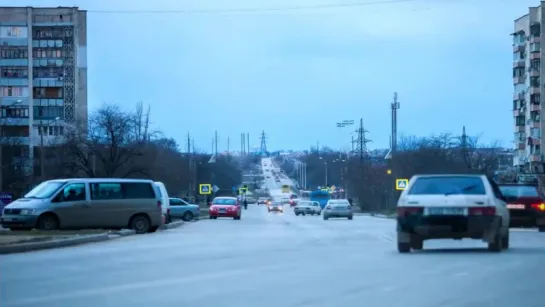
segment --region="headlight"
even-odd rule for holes
[[[20,214],[23,215],[32,215],[34,213],[34,209],[22,209]]]

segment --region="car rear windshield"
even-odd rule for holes
[[[312,203],[313,202],[303,201],[302,202],[298,202],[297,206],[310,206]]]
[[[486,191],[482,179],[476,176],[439,176],[435,177],[421,177],[415,180],[408,193],[410,195],[485,195]]]
[[[500,184],[499,188],[503,195],[507,197],[539,197],[538,189],[534,186],[520,185],[507,185],[501,186]]]
[[[215,199],[213,202],[213,204],[222,205],[236,205],[236,200],[232,199],[221,198],[219,199]]]

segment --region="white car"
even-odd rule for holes
[[[488,243],[488,250],[498,252],[509,247],[509,227],[510,217],[504,197],[495,182],[482,175],[416,175],[411,178],[407,187],[400,196],[397,207],[397,244],[399,253],[408,253],[411,249],[418,250],[423,248],[423,241],[431,239],[461,239],[465,238],[480,239]]]
[[[164,222],[166,224],[170,223],[172,222],[172,218],[170,214],[170,199],[165,185],[161,182],[154,182],[157,187],[159,191],[159,196],[161,199]]]
[[[305,214],[314,215],[320,215],[321,213],[321,208],[319,203],[315,201],[301,201],[294,207],[294,211],[295,215],[307,215]]]

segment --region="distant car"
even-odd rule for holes
[[[268,212],[274,211],[277,212],[283,212],[283,205],[282,203],[277,201],[273,201],[268,207]]]
[[[185,221],[190,221],[200,216],[200,207],[195,204],[190,204],[182,199],[178,198],[169,198],[170,204],[170,218],[181,219]]]
[[[270,198],[266,197],[259,197],[257,203],[260,204],[268,204],[268,203],[270,200]]]
[[[289,204],[290,200],[289,197],[282,197],[281,200],[282,204]]]
[[[295,207],[299,201],[299,199],[295,198],[291,199],[289,199],[289,203],[291,207]]]
[[[348,200],[344,199],[334,199],[328,201],[323,212],[323,220],[327,220],[330,218],[347,218],[352,221],[353,217],[353,214],[351,206]]]
[[[465,238],[480,239],[488,243],[488,249],[496,253],[509,248],[509,233],[510,215],[506,205],[506,199],[495,182],[483,175],[472,175],[443,174],[439,175],[416,175],[411,178],[408,185],[399,198],[397,208],[397,248],[400,253],[409,253],[411,249],[418,250],[423,248],[423,241],[431,239],[461,239]]]
[[[209,211],[209,219],[216,219],[219,217],[228,217],[232,218],[236,220],[241,220],[241,208],[240,204],[237,199],[238,198],[232,197],[216,197],[212,202]]]
[[[539,192],[538,187],[534,185],[516,184],[500,184],[499,189],[505,197],[507,201],[507,208],[510,214],[510,227],[535,227],[537,226],[540,232],[545,232],[545,201]]]
[[[319,202],[313,201],[301,201],[294,207],[294,211],[295,215],[304,215],[308,214],[313,215],[320,215],[322,210],[321,209]]]

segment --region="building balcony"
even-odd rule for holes
[[[530,55],[530,59],[538,59],[540,58],[540,54],[542,53],[538,52],[531,52]]]
[[[4,78],[0,77],[0,86],[28,86],[29,83],[28,78]]]
[[[29,118],[23,118],[9,117],[7,118],[0,118],[0,126],[28,126],[29,124]]]
[[[528,156],[528,161],[531,162],[541,162],[542,158],[541,160],[541,155],[539,153],[535,153]]]
[[[525,98],[525,94],[527,93],[523,92],[519,92],[521,93],[515,93],[513,96],[513,100],[524,100]]]
[[[14,145],[24,145],[28,146],[29,144],[29,137],[14,137],[4,136],[0,138],[0,143]]]
[[[29,98],[27,97],[0,97],[0,105],[2,106],[21,105],[29,105]]]
[[[516,148],[519,150],[524,150],[526,145],[525,146],[525,142],[520,142],[516,144]]]
[[[513,115],[514,117],[518,117],[519,116],[521,112],[520,113],[519,109],[515,110],[513,110]]]
[[[513,77],[513,84],[518,84],[525,83],[525,79],[524,76],[515,76],[517,77]]]
[[[513,44],[513,53],[520,52],[524,51],[526,48],[525,44],[523,43],[516,43],[518,44]]]
[[[531,120],[529,125],[531,129],[532,128],[540,128],[540,121]]]
[[[533,43],[540,42],[540,38],[541,40],[540,36],[536,36],[532,35],[529,38],[529,43]]]
[[[535,94],[541,93],[540,92],[540,87],[530,87],[529,91],[530,95]]]
[[[539,77],[540,75],[540,71],[536,69],[533,69],[529,71],[530,78],[531,77]]]
[[[513,68],[522,67],[526,66],[525,65],[525,61],[524,59],[520,59],[513,62]]]
[[[530,104],[530,111],[540,111],[541,109],[541,105],[539,104]]]
[[[525,132],[525,126],[523,125],[519,125],[521,126],[515,126],[515,132]]]

